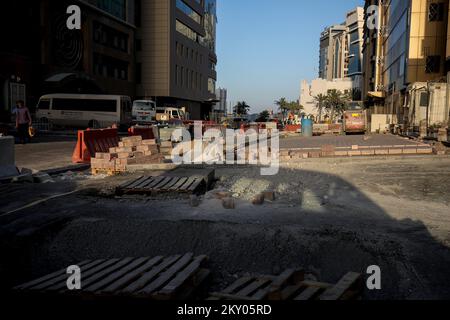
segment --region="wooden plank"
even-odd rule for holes
[[[155,177],[153,182],[145,188],[148,189],[149,189],[149,190],[153,188],[163,180],[165,178],[162,176],[157,176],[159,177]]]
[[[187,177],[182,177],[184,178],[180,178],[178,182],[168,190],[173,191],[180,189],[179,188],[186,183],[188,179]]]
[[[180,178],[178,177],[174,177],[171,182],[165,185],[163,189],[167,191],[179,182]]]
[[[349,272],[334,286],[328,289],[320,296],[320,300],[338,300],[342,298],[348,290],[355,289],[361,281],[361,274],[352,272]]]
[[[205,180],[201,178],[197,178],[197,181],[196,181],[190,186],[188,190],[194,192],[204,181]]]
[[[161,182],[152,188],[152,189],[157,190],[159,190],[171,181],[174,178],[169,177],[165,177]]]
[[[304,291],[299,294],[294,300],[299,301],[305,301],[314,299],[323,289],[318,287],[307,287]]]
[[[192,260],[193,254],[191,253],[186,254],[167,270],[159,275],[157,278],[145,287],[138,293],[143,294],[149,294],[153,293],[164,285],[176,275],[176,273],[185,268],[188,263]]]
[[[109,267],[115,263],[116,263],[120,260],[118,259],[114,259],[110,260],[104,260],[104,262],[97,266],[88,270],[87,271],[82,269],[81,272],[81,280],[82,290],[84,287],[84,283],[86,278],[88,278],[93,275],[94,275],[104,269]],[[63,291],[61,292],[67,291],[67,288],[66,281],[62,281],[58,283],[51,287],[46,289],[46,290],[51,291]]]
[[[142,276],[142,274],[153,267],[159,263],[164,259],[161,255],[150,260],[143,265],[117,280],[104,289],[103,288],[102,292],[107,293],[114,292],[125,286],[129,285],[131,282]]]
[[[234,283],[222,291],[225,294],[231,294],[252,282],[256,278],[252,277],[243,277],[234,282]]]
[[[198,271],[201,265],[207,258],[207,256],[203,255],[202,256],[196,257],[185,269],[178,273],[174,279],[164,286],[164,288],[159,291],[158,294],[165,295],[170,295],[174,293],[189,279]]]
[[[153,177],[148,177],[148,178],[137,186],[132,189],[139,190],[145,189],[146,186],[150,184],[153,180]]]
[[[88,287],[94,283],[106,277],[112,273],[124,267],[130,263],[134,259],[132,258],[126,258],[121,260],[107,268],[100,271],[87,278],[85,277],[82,282],[82,287]]]
[[[147,272],[141,277],[136,281],[129,285],[124,289],[123,288],[122,292],[127,293],[132,293],[137,291],[141,289],[147,285],[149,281],[152,281],[158,274],[178,261],[181,257],[181,255],[176,255],[178,256],[174,256],[166,258],[163,262]]]
[[[192,177],[188,179],[187,182],[180,187],[179,188],[180,191],[184,191],[188,190],[188,189],[194,182],[196,178]]]
[[[279,300],[283,301],[288,300],[298,295],[297,293],[302,289],[303,289],[306,287],[302,284],[297,284],[293,285],[289,285],[282,289],[281,294],[279,298]]]
[[[140,266],[150,259],[148,258],[138,258],[131,263],[117,271],[111,274],[105,278],[89,286],[85,286],[82,291],[91,292],[95,292],[113,283],[114,283],[115,280],[119,279]]]
[[[50,280],[54,278],[59,277],[62,275],[67,275],[67,269],[63,269],[42,277],[20,285],[15,287],[14,289],[17,290],[23,290],[28,289],[41,283]],[[81,267],[85,265],[91,261],[88,260],[83,262],[77,265]]]
[[[282,288],[290,283],[294,284],[298,284],[300,282],[304,280],[304,271],[301,269],[288,269],[277,277],[275,279],[272,283],[269,290],[269,297],[268,295],[269,300],[281,300],[282,298],[281,294]]]
[[[125,189],[126,188],[138,180],[142,179],[143,177],[144,179],[144,176],[140,176],[140,177],[134,180],[130,180],[122,184],[117,188],[121,189]]]
[[[137,186],[144,181],[148,179],[148,177],[144,176],[136,180],[131,184],[127,187],[124,189],[133,189]]]
[[[66,286],[66,282],[68,278],[68,277],[67,273],[64,273],[64,274],[56,278],[51,279],[51,280],[32,287],[31,290],[42,290],[56,285],[60,286],[61,285]],[[97,260],[90,263],[84,267],[84,269],[89,270],[91,270],[91,268],[103,263],[104,263],[105,260]]]
[[[251,294],[256,292],[266,286],[270,284],[272,282],[268,279],[257,279],[257,280],[250,284],[246,287],[240,290],[240,291],[235,294],[238,296],[250,296]]]

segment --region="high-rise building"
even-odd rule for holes
[[[321,34],[320,47],[319,78],[327,80],[337,79],[349,77],[353,80],[362,75],[362,53],[363,39],[364,17],[364,8],[358,7],[347,13],[346,18],[344,23],[332,26],[325,29]]]
[[[322,32],[320,40],[320,51],[319,74],[319,78],[330,81],[336,79],[350,78],[353,82],[353,87],[352,91],[354,100],[361,100],[362,74],[362,58],[364,19],[364,9],[361,7],[356,7],[355,9],[348,12],[344,23],[332,26],[327,28]]]
[[[25,100],[32,111],[40,95],[47,93],[103,93],[135,96],[134,72],[135,68],[134,47],[135,29],[134,22],[134,0],[76,0],[72,1],[60,0],[17,0],[3,3],[0,13],[0,29],[12,32],[3,32],[0,47],[0,87],[2,100],[0,108],[9,113],[16,100]],[[78,5],[81,10],[81,30],[69,30],[66,25],[68,17],[67,8],[71,5]]]
[[[450,66],[446,62],[447,53],[449,20],[448,12],[449,8],[449,0],[428,1],[424,0],[396,0],[384,1],[366,0],[366,7],[377,5],[379,21],[377,26],[371,30],[366,27],[364,35],[364,99],[367,106],[372,108],[372,113],[383,113],[394,115],[395,120],[393,124],[405,124],[410,113],[409,87],[415,87],[414,83],[425,83],[421,86],[427,92],[427,83],[445,81]],[[428,108],[428,99],[422,99],[421,107]]]
[[[319,78],[329,80],[340,78],[344,78],[346,75],[346,56],[347,52],[346,45],[346,27],[343,25],[335,25],[325,29],[321,34],[320,43]]]
[[[216,99],[215,95],[217,74],[215,69],[217,62],[217,58],[215,50],[216,34],[216,0],[140,0],[137,5],[141,14],[137,22],[138,29],[137,34],[137,96],[151,98],[155,100],[159,106],[168,106],[185,107],[192,119],[202,119],[208,116]]]
[[[228,110],[227,105],[227,89],[222,88],[218,88],[216,91],[216,98],[218,102],[215,104],[214,111],[218,113],[227,114]]]

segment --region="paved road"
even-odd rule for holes
[[[354,145],[369,147],[374,147],[379,146],[386,147],[405,146],[416,146],[420,143],[402,137],[391,135],[373,135],[369,136],[359,135],[351,135],[347,136],[329,136],[307,137],[288,137],[280,140],[280,149],[312,148],[320,148],[324,145],[333,145],[339,148],[350,148]]]
[[[44,136],[34,139],[33,143],[25,145],[16,145],[15,151],[16,159],[16,166],[20,168],[26,168],[38,170],[56,169],[59,168],[66,167],[72,164],[71,158],[76,144],[76,138],[73,136],[59,136]]]

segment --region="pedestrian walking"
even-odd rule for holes
[[[18,132],[19,140],[20,144],[25,144],[30,141],[29,128],[32,124],[32,120],[31,115],[28,108],[25,105],[24,101],[17,101],[17,108],[15,113],[16,115],[16,128]]]

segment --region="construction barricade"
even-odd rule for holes
[[[141,136],[143,140],[151,140],[155,139],[155,136],[154,127],[130,127],[128,131],[129,136]]]
[[[118,130],[116,129],[105,129],[93,130],[87,129],[89,130],[83,130],[78,132],[78,139],[77,144],[74,151],[72,159],[73,163],[90,163],[91,158],[95,157],[96,153],[108,153],[110,149],[118,146],[119,141]]]

